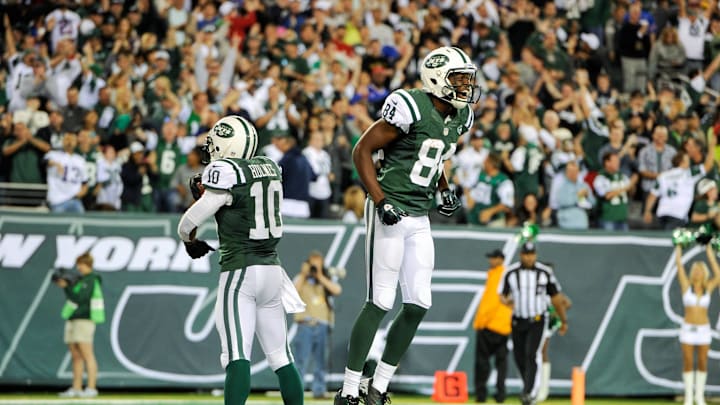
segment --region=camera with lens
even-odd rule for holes
[[[316,277],[318,272],[318,270],[317,266],[311,265],[310,268],[310,275],[314,277]]]
[[[69,269],[63,268],[59,268],[54,271],[51,276],[52,283],[56,283],[60,280],[65,280],[68,285],[73,285],[80,279],[80,275]]]

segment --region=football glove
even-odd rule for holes
[[[199,200],[204,192],[204,188],[202,185],[202,174],[198,173],[193,176],[189,179],[189,187],[194,199]]]
[[[210,251],[215,251],[215,249],[202,240],[195,239],[189,242],[184,242],[185,249],[189,256],[193,259],[197,259],[202,257]]]
[[[376,210],[379,218],[382,224],[390,226],[395,224],[399,222],[403,218],[401,217],[408,216],[406,212],[400,208],[394,205],[386,199],[382,199],[377,205]]]
[[[437,208],[438,212],[442,215],[449,217],[452,216],[455,211],[461,207],[461,203],[459,199],[452,190],[446,189],[441,192],[442,203]]]

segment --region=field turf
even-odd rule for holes
[[[59,399],[56,394],[0,394],[0,405],[127,405],[162,405],[166,404],[181,405],[215,405],[222,404],[222,398],[212,396],[208,394],[126,393],[101,393],[101,397],[93,399]],[[589,399],[584,402],[588,405],[654,404],[671,404],[676,403],[669,399],[641,399],[613,398],[611,399]],[[427,397],[400,395],[392,396],[392,405],[430,404],[434,402]],[[247,405],[282,405],[282,401],[278,396],[258,395],[253,395]],[[313,405],[332,405],[332,399],[316,400],[307,397],[304,404]],[[547,401],[542,404],[553,405],[570,404],[570,400],[566,397]],[[521,403],[516,397],[510,397],[505,404],[513,405]]]

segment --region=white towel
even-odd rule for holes
[[[289,314],[300,313],[305,311],[306,305],[302,300],[297,291],[293,283],[290,279],[285,271],[283,271],[282,294],[281,299],[285,312]]]

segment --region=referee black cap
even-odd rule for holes
[[[499,249],[496,249],[486,253],[486,257],[489,258],[500,258],[504,259],[505,257],[504,253]]]
[[[525,241],[527,242],[524,242],[521,248],[521,253],[525,254],[528,253],[535,253],[536,251],[536,245],[535,243],[530,241]]]

